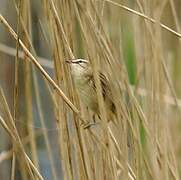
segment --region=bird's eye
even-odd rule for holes
[[[82,63],[84,61],[80,60],[79,59],[79,63]]]

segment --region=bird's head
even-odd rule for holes
[[[67,60],[66,63],[68,63],[70,65],[72,74],[74,76],[80,76],[84,74],[86,72],[90,65],[88,60],[82,59],[73,59],[71,60]]]

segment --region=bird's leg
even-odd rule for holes
[[[98,124],[98,122],[91,122],[93,123],[89,122],[88,123],[84,123],[83,126],[84,129],[86,129]]]
[[[83,124],[83,128],[86,129],[98,124],[98,122],[96,122],[96,115],[94,113],[92,117],[93,121],[94,122],[88,122]]]

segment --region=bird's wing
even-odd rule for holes
[[[102,90],[103,97],[105,100],[106,94],[107,89],[108,91],[109,86],[108,85],[108,81],[104,74],[100,73],[99,72],[99,76]],[[93,74],[87,74],[86,77],[86,82],[84,83],[87,83],[91,85],[96,92],[96,87],[94,79]]]
[[[104,100],[104,101],[108,100],[110,104],[111,108],[111,111],[114,112],[115,112],[115,106],[112,99],[112,95],[110,87],[108,80],[104,74],[103,73],[99,73],[100,83],[101,83],[102,93]],[[96,92],[96,87],[94,79],[93,74],[87,74],[87,83],[89,83],[94,89]]]

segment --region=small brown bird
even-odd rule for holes
[[[70,64],[71,69],[71,73],[75,84],[76,89],[77,88],[79,96],[84,105],[91,109],[93,112],[99,116],[100,113],[99,108],[97,95],[96,88],[94,80],[93,73],[92,69],[88,60],[82,59],[75,59],[71,60],[65,61]],[[113,116],[115,113],[115,106],[113,102],[112,93],[111,94],[110,84],[107,78],[101,73],[99,73],[99,76],[102,89],[102,93],[107,114],[108,121],[112,120]]]

